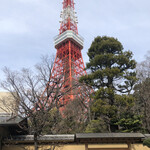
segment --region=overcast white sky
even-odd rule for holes
[[[62,9],[62,0],[0,0],[0,69],[7,66],[14,70],[19,69],[23,67],[31,67],[35,64],[40,61],[41,54],[42,55],[48,54],[51,55],[56,53],[53,42],[53,37],[59,33],[58,29],[59,29],[60,12]],[[143,60],[148,50],[150,50],[150,0],[75,0],[75,9],[77,13],[79,23],[78,26],[79,34],[83,36],[85,40],[84,48],[82,52],[84,61],[87,62],[88,60],[87,52],[90,45],[94,38],[99,35],[102,36],[104,35],[116,37],[123,45],[125,50],[131,50],[134,54],[134,58],[139,62]],[[1,70],[0,72],[0,78],[4,78]]]

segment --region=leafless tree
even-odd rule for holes
[[[88,123],[91,119],[91,115],[90,110],[91,112],[91,106],[92,100],[91,93],[93,92],[91,87],[89,87],[83,83],[82,84],[78,82],[76,86],[77,86],[76,91],[74,91],[75,95],[74,96],[74,100],[69,102],[66,106],[64,112],[64,116],[66,116],[62,119],[60,124],[63,129],[61,132],[62,133],[68,134],[69,133],[78,133],[85,132],[86,127]]]
[[[149,50],[146,56],[145,55],[145,60],[138,64],[137,67],[137,76],[140,80],[139,81],[145,80],[146,78],[150,78],[150,52]]]
[[[148,131],[150,134],[150,108],[149,110],[150,106],[150,52],[148,52],[147,57],[146,55],[145,60],[137,65],[137,78],[139,79],[138,83],[135,87],[135,92],[134,94],[137,99],[136,104],[137,109],[138,113],[142,115],[143,117],[143,125],[147,132]]]
[[[36,65],[34,69],[35,70],[27,69],[23,69],[20,71],[12,71],[8,68],[4,68],[4,71],[6,79],[5,80],[1,82],[1,87],[11,93],[11,95],[15,100],[16,105],[17,103],[17,107],[14,107],[15,111],[17,111],[19,117],[24,118],[24,117],[28,117],[28,127],[22,126],[25,130],[27,130],[32,134],[34,135],[34,140],[35,150],[38,150],[38,137],[42,134],[44,129],[48,127],[50,127],[50,133],[53,134],[55,130],[54,130],[57,125],[58,121],[57,119],[59,115],[59,111],[60,107],[63,107],[62,103],[63,99],[63,97],[70,89],[65,90],[61,90],[63,86],[62,77],[60,76],[56,78],[51,78],[51,75],[53,63],[53,59],[49,59],[47,56],[42,58],[42,62]]]

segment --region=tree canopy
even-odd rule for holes
[[[132,57],[133,55],[131,51],[123,51],[123,47],[121,43],[116,39],[112,37],[103,36],[103,37],[98,36],[94,40],[91,45],[88,51],[89,61],[86,66],[86,68],[88,75],[81,77],[80,82],[84,82],[89,85],[93,87],[94,91],[93,104],[91,108],[93,115],[93,120],[103,120],[103,124],[107,127],[105,128],[107,132],[112,132],[120,130],[126,130],[125,123],[122,119],[124,119],[126,112],[128,112],[128,116],[137,119],[138,117],[134,115],[132,108],[134,104],[134,99],[131,93],[136,81],[137,81],[135,69],[136,65],[136,61]],[[139,118],[137,125],[141,124]]]
[[[136,99],[136,113],[142,115],[142,125],[144,129],[144,131],[150,133],[150,102],[150,52],[148,52],[145,58],[145,60],[138,64],[136,70],[137,70],[137,74],[138,82],[134,88],[134,95]]]

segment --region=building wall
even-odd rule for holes
[[[143,144],[134,144],[132,145],[131,146],[131,150],[150,150],[150,148],[146,147],[148,146],[143,146]]]
[[[16,107],[17,106],[15,101],[9,92],[0,92],[0,115],[4,116],[5,115],[9,115],[10,113],[10,115],[15,113],[15,110],[14,110]]]
[[[128,150],[128,148],[127,144],[109,144],[105,145],[88,145],[88,150]],[[32,146],[15,145],[14,145],[9,145],[5,146],[1,149],[4,150],[34,150],[34,147]],[[65,145],[63,146],[64,145],[60,146],[54,149],[57,150],[85,150],[85,145]],[[143,144],[133,144],[132,143],[131,148],[130,150],[150,150],[150,148],[147,147],[142,145]],[[42,146],[38,149],[41,150],[50,150],[50,146]]]

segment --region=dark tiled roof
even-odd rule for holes
[[[1,115],[0,120],[0,126],[4,126],[11,125],[19,124],[20,122],[24,120],[24,119],[21,118],[16,116],[12,117],[10,116],[6,116],[2,117]]]
[[[44,141],[42,140],[53,141],[57,141],[55,140],[59,141],[66,140],[74,141],[75,135],[76,137],[76,139],[82,139],[97,138],[144,138],[145,136],[143,134],[139,133],[86,133],[88,134],[84,133],[81,133],[77,134],[70,134],[54,135],[44,135],[39,137],[38,140]],[[13,140],[28,141],[32,141],[33,139],[33,135],[18,135],[20,136],[15,136],[12,138]]]
[[[67,142],[65,141],[69,142],[73,142],[74,140],[74,134],[67,134],[63,135],[45,135],[38,137],[38,141],[49,142],[53,142],[55,141],[60,142],[64,142],[62,141]],[[10,138],[10,141],[15,141],[22,142],[24,141],[29,142],[33,142],[34,138],[34,136],[32,135],[21,135],[19,136],[13,136],[11,140]]]
[[[150,138],[150,134],[144,134],[145,136],[145,138]]]
[[[53,143],[85,143],[126,143],[130,141],[132,143],[140,142],[140,144],[145,137],[143,134],[139,133],[86,133],[80,133],[78,134],[72,134],[54,135],[45,135],[38,137],[38,142],[41,143],[46,143],[44,144]],[[15,135],[17,136],[12,136],[11,139],[5,139],[5,142],[11,143],[15,143],[17,142],[19,144],[29,143],[33,143],[34,141],[34,136],[32,135]]]
[[[0,115],[0,123],[3,122],[4,122],[9,119],[10,119],[11,116],[9,115]]]
[[[80,134],[76,134],[76,138],[79,139],[94,138],[143,138],[146,137],[142,134],[140,133],[78,133]]]

